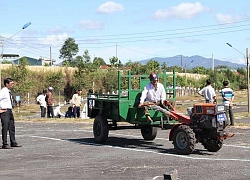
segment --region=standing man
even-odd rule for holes
[[[166,94],[164,86],[160,83],[158,82],[159,80],[158,76],[156,73],[152,72],[149,76],[150,82],[145,86],[143,91],[142,92],[140,100],[140,104],[138,105],[139,109],[140,107],[144,107],[145,110],[144,111],[146,117],[149,122],[152,122],[149,111],[148,110],[149,108],[155,110],[157,110],[161,112],[166,116],[168,116],[171,114],[170,112],[166,110],[166,108],[163,104],[163,103],[166,99]]]
[[[89,100],[89,108],[92,109],[94,107],[95,103],[95,101],[93,100]],[[89,97],[92,98],[96,98],[94,94],[93,95],[93,90],[91,89],[89,89],[88,94],[89,92]]]
[[[76,118],[76,117],[79,118],[80,116],[80,110],[81,102],[82,96],[81,98],[82,90],[78,90],[78,92],[73,95],[72,100],[73,113],[73,117]]]
[[[208,103],[216,103],[216,94],[214,89],[211,84],[212,84],[211,80],[209,79],[207,80],[206,81],[206,87],[205,87],[198,92],[198,94],[204,97],[205,98],[205,102]]]
[[[92,110],[95,105],[95,100],[89,100],[88,103],[88,116],[92,116],[91,115]],[[93,94],[93,90],[91,89],[89,89],[88,94],[89,92],[89,97],[91,98],[95,98],[97,97]]]
[[[46,100],[47,104],[47,118],[54,118],[53,102],[53,94],[52,96],[53,87],[49,87],[48,90],[48,94],[47,92],[46,98],[47,102]]]
[[[234,91],[230,88],[228,87],[229,83],[226,79],[226,81],[223,81],[223,85],[224,87],[221,91],[222,99],[223,97],[222,101],[225,107],[226,113],[227,118],[228,122],[229,125],[234,126],[234,117],[232,109],[233,105],[234,95]],[[229,120],[230,118],[230,122]]]
[[[15,127],[14,116],[12,110],[14,106],[13,98],[11,94],[11,90],[14,84],[14,83],[13,79],[9,78],[5,78],[4,81],[4,87],[1,89],[0,94],[0,107],[1,111],[0,112],[2,127],[2,140],[3,146],[2,144],[2,149],[11,149],[14,147],[21,147],[21,146],[17,144],[15,137]],[[10,144],[10,146],[8,145],[7,140],[7,134],[9,130]]]
[[[47,104],[45,100],[47,92],[47,90],[43,90],[42,94],[41,94],[37,97],[37,101],[40,105],[41,113],[41,117],[44,118],[45,117]]]

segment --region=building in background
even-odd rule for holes
[[[55,60],[45,59],[41,57],[38,59],[29,57],[25,57],[28,62],[30,65],[31,66],[51,66],[51,61],[53,66],[53,63],[54,65]],[[17,65],[19,64],[19,59],[21,58],[14,60],[12,62]]]

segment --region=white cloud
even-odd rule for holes
[[[38,38],[39,44],[48,45],[59,44],[63,44],[68,37],[69,36],[65,33],[58,35],[52,35],[48,36],[45,38]]]
[[[121,11],[124,9],[122,5],[120,4],[115,3],[111,1],[109,1],[105,3],[98,7],[97,12],[105,14],[111,14],[116,12]]]
[[[170,7],[169,9],[161,9],[156,11],[153,16],[156,19],[160,19],[167,20],[173,18],[190,19],[196,15],[202,12],[209,11],[209,8],[208,8],[204,6],[201,3],[197,2],[195,3],[182,3],[177,6]]]
[[[69,27],[64,27],[56,26],[56,27],[49,29],[48,32],[50,34],[56,34],[69,33],[73,33],[74,31],[73,30],[68,28]]]
[[[239,16],[234,16],[227,14],[217,14],[216,17],[217,21],[222,24],[228,23],[232,23],[242,20],[243,18]]]
[[[80,26],[80,29],[84,30],[99,29],[103,28],[104,24],[103,22],[97,21],[85,20],[83,20],[79,22]]]

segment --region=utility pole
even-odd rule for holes
[[[247,103],[248,109],[247,107],[247,112],[250,113],[250,93],[249,78],[249,59],[248,48],[246,48],[246,57],[245,54],[241,52],[235,48],[231,45],[232,44],[227,43],[226,44],[238,52],[244,56],[244,59],[246,59],[246,63],[247,79],[247,87],[246,85],[247,91]]]
[[[214,57],[212,53],[212,69],[214,73]]]
[[[51,52],[51,46],[50,49],[50,56],[51,65],[52,67],[53,63]]]
[[[182,68],[183,62],[182,56],[181,55],[181,69],[183,72],[183,66]]]
[[[1,78],[2,78],[1,75],[1,71],[2,67],[1,66],[2,66],[3,54],[3,42],[4,44],[3,40],[4,41],[2,36],[0,36],[0,42],[2,49],[1,47],[2,50],[1,55],[0,69],[0,90],[2,86],[1,81],[2,83]]]
[[[248,102],[248,113],[250,113],[250,93],[249,88],[250,90],[249,83],[249,61],[248,48],[246,48],[246,59],[247,63],[246,61],[247,67],[247,88],[248,94],[247,92]]]
[[[117,57],[117,42],[116,44],[116,59]]]

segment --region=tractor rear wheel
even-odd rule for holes
[[[180,154],[186,155],[191,154],[194,150],[196,141],[195,134],[191,128],[189,126],[185,125],[180,125],[175,131],[173,135],[173,141],[174,147],[177,153]]]
[[[223,140],[219,140],[216,138],[206,138],[202,143],[202,144],[204,147],[206,149],[210,152],[216,152],[220,150],[223,144]]]
[[[156,127],[148,126],[143,126],[142,128],[141,126],[141,130],[142,138],[143,136],[144,140],[148,140],[151,141],[155,139],[157,134],[157,129]]]
[[[101,143],[107,142],[106,141],[108,137],[109,131],[109,129],[108,122],[106,118],[102,115],[97,115],[94,120],[93,128],[93,132],[94,136],[96,142]]]

